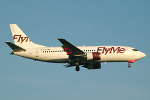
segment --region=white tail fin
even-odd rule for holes
[[[16,24],[10,24],[10,26],[12,34],[14,41],[15,44],[23,48],[29,48],[40,47],[44,47],[46,46],[39,45],[32,42],[25,34]]]

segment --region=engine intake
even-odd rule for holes
[[[87,53],[87,60],[100,60],[101,58],[100,57],[100,53],[98,52],[94,52],[90,53]]]

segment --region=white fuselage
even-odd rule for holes
[[[134,48],[123,46],[83,46],[79,46],[78,48],[83,51],[87,54],[91,52],[100,52],[101,59],[97,61],[100,62],[126,62],[132,60],[137,60],[142,58],[145,57],[145,54],[139,51],[135,50],[134,49]],[[28,58],[32,59],[46,62],[59,63],[68,63],[69,61],[69,55],[67,55],[65,51],[64,52],[62,47],[42,47],[40,48],[26,48],[25,47],[26,51],[16,52],[13,53],[16,55],[17,55]],[[89,60],[85,60],[84,63],[86,63],[90,62]],[[92,63],[92,60],[91,61]]]

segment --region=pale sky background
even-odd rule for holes
[[[150,59],[149,55],[150,47],[150,0],[1,0],[0,3],[0,74],[0,100],[150,100]],[[102,69],[98,70],[88,70],[83,68],[78,72],[75,71],[75,67],[69,68],[66,69],[62,64],[48,63],[36,61],[20,57],[14,55],[10,55],[11,50],[5,43],[5,41],[10,41],[14,43],[9,26],[9,24],[17,24],[27,35],[33,42],[43,45],[50,46],[63,46],[56,38],[64,38],[76,46],[80,46],[84,45],[88,46],[113,45],[120,45],[133,47],[145,53],[148,56],[132,64],[131,68],[127,68],[127,62],[105,63],[107,64],[102,63]]]

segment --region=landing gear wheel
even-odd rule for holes
[[[128,64],[129,69],[131,66],[131,64]]]
[[[77,70],[75,71],[77,71],[81,70],[80,69],[79,65],[78,67],[77,65],[75,69]]]

